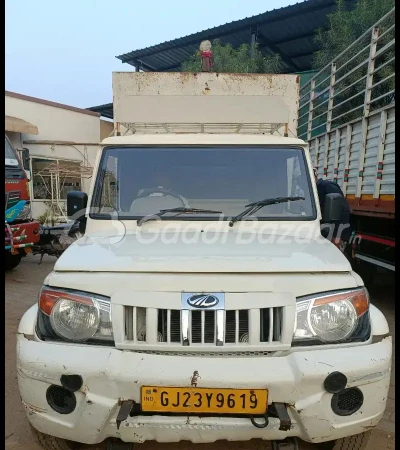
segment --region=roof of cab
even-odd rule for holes
[[[135,134],[124,136],[108,137],[101,142],[102,147],[111,145],[115,146],[144,145],[223,145],[272,145],[305,146],[307,145],[302,139],[272,135],[230,134],[211,134],[197,133],[195,134]]]

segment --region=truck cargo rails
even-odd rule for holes
[[[298,135],[309,142],[311,157],[320,177],[336,181],[346,197],[352,212],[351,223],[353,232],[348,255],[352,260],[355,270],[361,274],[366,281],[370,281],[378,267],[394,272],[395,268],[395,80],[395,27],[393,9],[303,86],[300,92],[299,125]]]

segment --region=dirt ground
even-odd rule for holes
[[[21,404],[17,386],[16,363],[16,334],[19,321],[23,314],[32,304],[36,302],[39,289],[45,277],[53,269],[54,258],[45,257],[42,264],[38,265],[39,257],[27,256],[18,268],[11,272],[6,273],[5,318],[5,355],[6,359],[5,378],[5,413],[6,417],[5,436],[5,449],[10,450],[40,450],[39,446],[33,443],[25,413]],[[395,450],[395,427],[394,386],[395,372],[393,366],[389,398],[385,415],[378,427],[374,430],[367,450]],[[268,443],[261,441],[256,440],[242,443],[219,442],[212,444],[195,445],[187,443],[173,444],[160,444],[149,442],[139,446],[140,450],[251,450],[271,449]],[[394,339],[394,278],[391,274],[387,275],[382,274],[377,279],[374,287],[370,290],[372,301],[377,307],[381,309],[387,318]],[[300,450],[312,450],[316,447],[301,442]]]

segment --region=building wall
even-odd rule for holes
[[[110,136],[114,129],[114,125],[113,121],[100,120],[100,141]]]
[[[35,137],[30,137],[27,139],[54,140],[59,140],[79,142],[98,142],[100,137],[100,117],[90,112],[79,112],[71,110],[39,103],[35,101],[31,101],[6,95],[5,98],[5,114],[11,116],[20,118],[29,122],[37,126],[40,134]]]
[[[63,198],[59,203],[65,212],[66,191],[76,188],[88,192],[91,184],[90,172],[94,166],[98,150],[98,144],[101,139],[101,125],[99,115],[83,110],[73,110],[50,104],[39,103],[36,99],[32,100],[10,96],[5,94],[5,114],[22,119],[37,126],[39,135],[32,135],[6,132],[11,142],[17,150],[29,149],[31,160],[31,178],[30,187],[32,211],[33,218],[38,218],[49,208],[51,187],[52,184],[54,193],[56,181]],[[57,163],[68,169],[72,175],[43,177],[37,174],[41,172],[39,168],[53,163]],[[73,164],[84,168],[73,173]],[[60,221],[63,216],[60,210]],[[43,187],[39,186],[43,181]]]

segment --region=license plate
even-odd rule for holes
[[[141,407],[144,412],[194,413],[223,414],[232,414],[261,415],[266,413],[267,407],[268,391],[265,389],[226,389],[204,388],[182,388],[172,387],[144,386],[141,390]]]

